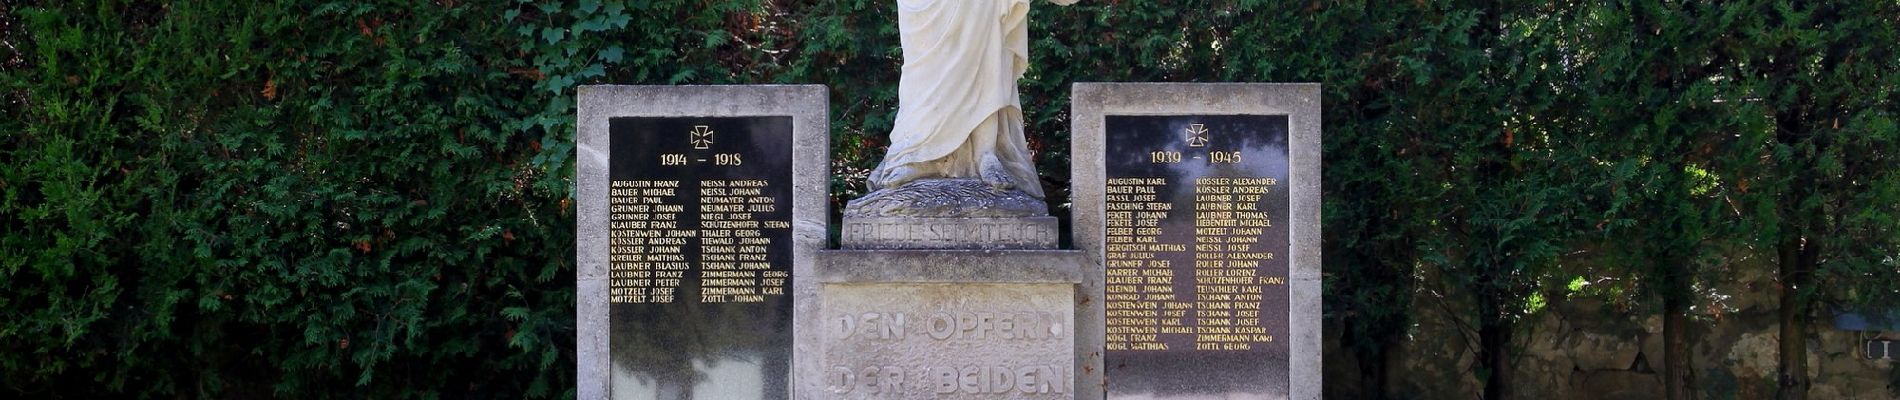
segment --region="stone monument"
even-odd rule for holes
[[[814,286],[808,279],[813,252],[823,246],[827,208],[825,185],[828,144],[826,92],[822,86],[587,86],[580,88],[577,122],[577,396],[582,399],[786,399],[792,392],[794,297],[811,295]]]
[[[1105,316],[1078,337],[1086,347],[1105,351],[1107,399],[1319,399],[1321,394],[1320,305],[1320,96],[1318,84],[1077,83],[1072,98],[1073,215],[1076,244],[1103,268],[1084,282],[1082,297],[1099,299],[1080,314]]]
[[[1077,350],[1078,297],[1076,286],[1092,268],[1085,253],[1058,249],[1059,222],[1049,214],[1024,136],[1016,82],[1027,68],[1027,0],[898,0],[897,5],[905,61],[899,88],[899,109],[889,151],[869,179],[872,192],[846,205],[838,250],[819,251],[815,268],[820,287],[817,298],[797,300],[815,305],[816,314],[799,316],[799,398],[947,398],[1066,399],[1099,397],[1099,353]]]
[[[577,165],[578,398],[587,399],[1316,399],[1320,398],[1319,301],[1319,86],[1314,84],[1076,84],[1072,100],[1072,249],[1062,249],[1058,221],[1050,216],[1023,132],[1015,82],[1026,68],[1028,0],[897,0],[905,60],[893,146],[869,179],[873,192],[847,203],[836,249],[826,244],[829,166],[826,91],[822,86],[588,86],[579,90]]]

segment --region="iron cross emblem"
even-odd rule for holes
[[[1195,123],[1190,125],[1186,130],[1187,135],[1186,140],[1189,146],[1195,148],[1206,147],[1208,140],[1207,135],[1208,131],[1203,124]]]
[[[713,142],[713,136],[714,132],[707,125],[696,125],[689,133],[689,140],[695,150],[705,150],[709,148]]]

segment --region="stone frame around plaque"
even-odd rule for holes
[[[651,86],[598,85],[579,87],[577,98],[576,137],[576,177],[577,247],[576,251],[577,317],[577,399],[603,399],[609,396],[610,375],[608,279],[608,229],[609,119],[619,117],[719,117],[786,116],[792,117],[792,297],[815,297],[816,284],[812,270],[813,256],[825,243],[828,208],[829,129],[828,124],[828,88],[819,85]],[[787,375],[812,366],[795,356]],[[800,318],[810,313],[797,311],[806,305],[794,300],[794,315]],[[795,384],[797,376],[787,376],[785,381]],[[793,326],[810,326],[795,319]],[[601,215],[597,218],[580,217],[587,215]]]
[[[1075,83],[1071,100],[1072,211],[1074,246],[1088,254],[1097,269],[1085,275],[1077,297],[1104,299],[1105,229],[1106,164],[1104,159],[1105,115],[1152,116],[1189,115],[1284,115],[1288,116],[1290,192],[1290,262],[1288,276],[1289,399],[1320,399],[1322,394],[1320,193],[1321,165],[1321,85],[1313,83]],[[1105,301],[1092,301],[1076,314],[1077,347],[1093,349],[1088,356],[1078,350],[1078,365],[1103,372],[1105,347]],[[1078,383],[1078,398],[1105,398],[1104,374],[1083,375],[1088,381]]]

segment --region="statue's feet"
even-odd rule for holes
[[[1008,171],[994,154],[984,154],[979,165],[979,172],[980,178],[994,189],[998,191],[1008,191],[1015,188],[1015,184],[1014,179]]]
[[[903,165],[890,168],[886,170],[879,176],[872,179],[872,189],[876,190],[884,188],[896,188],[910,182],[924,177],[924,172],[909,165]]]

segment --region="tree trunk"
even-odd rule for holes
[[[1664,345],[1664,365],[1666,398],[1673,400],[1689,400],[1695,398],[1693,369],[1691,362],[1693,351],[1688,339],[1688,301],[1684,298],[1688,289],[1685,287],[1676,292],[1665,294],[1663,323]]]
[[[1777,248],[1778,277],[1781,282],[1778,317],[1780,326],[1777,400],[1806,400],[1810,383],[1806,361],[1811,299],[1801,292],[1813,290],[1813,274],[1820,248],[1816,234],[1821,231],[1819,209],[1810,210],[1802,208],[1816,192],[1815,161],[1811,159],[1797,161],[1790,172],[1794,178],[1780,199],[1779,223],[1781,231]],[[1776,112],[1777,142],[1792,146],[1812,137],[1801,110],[1785,110]],[[1785,49],[1780,57],[1794,59]]]
[[[1812,273],[1818,250],[1812,243],[1805,243],[1799,235],[1787,234],[1778,247],[1781,286],[1779,310],[1780,334],[1778,362],[1779,380],[1777,400],[1805,400],[1811,383],[1806,363],[1809,322],[1808,318],[1811,301],[1799,292],[1812,285]]]
[[[1344,345],[1352,347],[1351,352],[1357,361],[1358,379],[1357,389],[1360,397],[1373,400],[1395,398],[1387,390],[1390,386],[1390,371],[1401,361],[1396,350],[1403,340],[1403,323],[1397,316],[1385,315],[1368,317],[1363,315],[1356,318],[1376,318],[1363,324],[1350,322],[1342,324]]]
[[[1665,398],[1672,400],[1688,400],[1696,398],[1692,360],[1693,350],[1689,337],[1689,309],[1695,298],[1692,282],[1697,265],[1691,255],[1695,253],[1695,238],[1683,237],[1690,230],[1685,225],[1690,221],[1688,216],[1677,215],[1664,219],[1669,222],[1664,228],[1667,233],[1651,245],[1661,252],[1654,254],[1652,270],[1660,274],[1659,291],[1663,301],[1663,353],[1661,357]],[[1685,172],[1675,172],[1666,176],[1669,194],[1667,198],[1674,202],[1690,202],[1689,198],[1680,197],[1692,192],[1691,179]],[[1690,166],[1686,159],[1678,158],[1671,165],[1671,171],[1687,171]]]
[[[1383,378],[1386,367],[1384,354],[1390,352],[1383,348],[1359,348],[1354,353],[1358,363],[1359,375],[1359,381],[1358,388],[1362,397],[1369,399],[1386,399]]]
[[[1382,362],[1378,372],[1377,382],[1381,390],[1379,399],[1386,399],[1397,398],[1389,392],[1394,386],[1393,375],[1389,372],[1400,367],[1403,361],[1400,352],[1396,350],[1404,337],[1402,333],[1395,332],[1387,336],[1388,345],[1383,353]]]
[[[1373,348],[1362,348],[1354,352],[1358,362],[1360,375],[1359,384],[1360,395],[1367,399],[1386,399],[1395,397],[1388,393],[1390,373],[1395,363],[1400,362],[1394,350],[1403,336],[1395,332],[1361,332],[1361,334],[1377,335],[1375,339],[1378,344]]]
[[[1493,321],[1485,321],[1480,328],[1481,349],[1478,354],[1478,361],[1490,374],[1486,381],[1482,398],[1486,400],[1506,399],[1510,394],[1510,382],[1513,375],[1509,363],[1510,327],[1508,323],[1492,316]]]

